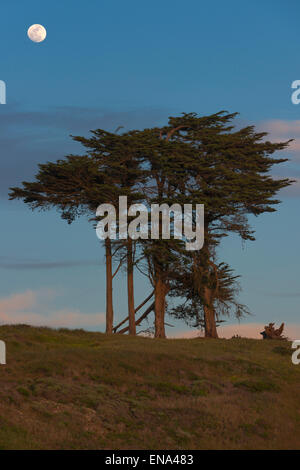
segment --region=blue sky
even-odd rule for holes
[[[293,187],[281,194],[282,203],[277,213],[263,216],[253,221],[258,240],[243,247],[236,237],[225,240],[219,256],[231,264],[241,276],[241,301],[246,302],[254,316],[242,321],[260,323],[285,320],[293,329],[299,325],[300,276],[298,243],[300,231],[299,203],[300,199],[300,107],[291,103],[291,82],[300,78],[299,61],[299,4],[295,1],[260,1],[244,2],[231,0],[210,2],[188,0],[184,3],[175,0],[114,2],[88,1],[41,2],[29,1],[2,2],[0,23],[1,55],[0,80],[5,80],[7,87],[7,105],[0,105],[0,208],[1,212],[0,293],[0,321],[15,319],[59,325],[67,318],[66,324],[102,330],[105,292],[104,253],[91,226],[84,219],[69,227],[54,213],[33,214],[22,202],[7,202],[8,188],[33,177],[39,162],[60,158],[69,153],[82,153],[80,146],[71,141],[69,134],[87,135],[89,130],[101,127],[112,131],[121,124],[127,129],[164,124],[169,116],[185,112],[208,114],[223,110],[240,113],[237,125],[255,124],[258,128],[269,132],[272,139],[284,140],[294,136],[295,142],[285,154],[292,160],[276,170],[276,174],[293,177],[298,181]],[[125,277],[122,272],[115,287],[116,299],[115,308],[117,320],[122,318],[127,308]],[[27,28],[34,23],[43,24],[47,30],[47,39],[36,45],[27,38]],[[137,276],[137,304],[150,289],[141,277]],[[183,325],[170,320],[176,327],[168,330],[169,335],[187,328]]]

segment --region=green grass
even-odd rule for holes
[[[0,365],[0,449],[232,449],[300,449],[300,367],[291,363],[292,350],[289,342],[242,339],[224,340],[163,340],[115,335],[108,337],[100,333],[91,333],[80,330],[55,330],[18,325],[0,327],[0,339],[5,341],[7,346],[7,365]]]

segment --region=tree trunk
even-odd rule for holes
[[[129,238],[127,248],[127,272],[128,302],[128,306],[129,328],[129,335],[136,335],[135,311],[134,302],[134,291],[133,268],[133,260],[132,243],[132,239]]]
[[[113,330],[113,303],[112,282],[112,277],[113,279],[112,270],[112,261],[111,246],[111,242],[109,238],[106,238],[105,242],[106,256],[106,334],[112,334]]]
[[[212,302],[212,290],[209,288],[205,286],[204,289],[204,299],[205,303],[204,308],[204,313],[205,333],[205,337],[214,338],[218,338],[217,330],[216,325],[215,313],[214,308]]]
[[[155,284],[155,300],[154,304],[155,318],[155,337],[162,338],[166,338],[165,329],[165,317],[166,299],[166,295],[168,290],[166,285],[162,278],[158,277]]]

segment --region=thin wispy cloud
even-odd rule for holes
[[[99,266],[100,262],[96,260],[71,260],[55,261],[51,262],[47,261],[23,260],[9,259],[8,257],[0,258],[0,269],[13,269],[22,270],[47,269],[70,268],[76,267],[80,267]]]
[[[300,297],[300,292],[263,292],[263,295],[275,297],[289,298],[292,297]]]

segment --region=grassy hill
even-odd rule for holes
[[[243,339],[221,340],[159,340],[115,335],[111,337],[81,330],[55,330],[20,326],[0,326],[0,339],[5,341],[7,346],[7,365],[0,365],[0,449],[255,449],[300,449],[300,367],[291,363],[291,345],[287,342]]]

